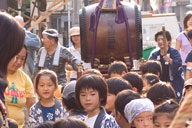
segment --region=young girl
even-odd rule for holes
[[[61,102],[54,98],[54,93],[57,88],[58,84],[57,82],[57,78],[56,74],[52,71],[48,70],[42,70],[37,74],[35,82],[35,88],[37,93],[39,97],[39,102],[33,105],[30,109],[29,115],[28,128],[33,128],[37,126],[42,122],[47,121],[53,121],[57,120],[62,117],[64,117],[65,113],[64,108],[63,110],[62,104]]]
[[[75,89],[77,102],[87,113],[87,115],[85,119],[85,123],[87,124],[89,128],[117,128],[118,126],[114,118],[106,113],[104,110],[103,106],[106,104],[107,94],[107,85],[105,81],[101,76],[95,75],[83,75],[77,82],[76,87],[76,91]]]
[[[151,101],[147,98],[142,98],[140,99],[135,99],[130,102],[125,106],[124,111],[125,116],[129,123],[135,128],[153,128],[153,122],[152,118],[154,109],[154,105],[153,105],[152,101]]]
[[[171,100],[167,100],[167,101],[159,105],[155,110],[153,117],[154,128],[169,128],[170,125],[179,107],[179,106],[175,101]]]
[[[143,95],[147,95],[146,94],[151,87],[156,83],[159,82],[159,77],[156,75],[151,73],[147,73],[143,75],[143,90],[142,91]]]

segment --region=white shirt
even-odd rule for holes
[[[85,120],[86,125],[87,123],[88,128],[94,128],[94,125],[97,118],[98,114],[94,116],[89,118],[86,117]]]
[[[91,64],[89,63],[85,63],[85,62],[81,60],[81,55],[78,50],[75,49],[74,46],[69,47],[68,49],[73,56],[74,56],[79,60],[83,62],[83,66],[84,70],[86,69],[90,69],[91,68]],[[70,78],[77,78],[77,72],[75,71],[71,71],[71,75]]]

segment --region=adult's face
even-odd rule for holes
[[[168,42],[165,43],[167,44],[164,44],[164,42],[163,38],[164,40],[163,35],[159,35],[157,38],[157,42],[160,49],[162,49],[166,46],[165,45],[168,47]]]
[[[53,45],[52,42],[53,44],[53,40],[50,40],[47,35],[43,35],[43,44],[46,50],[50,49]]]
[[[22,49],[16,56],[12,58],[8,65],[8,72],[11,73],[17,72],[15,71],[17,70],[24,65],[25,60],[27,56],[27,52],[25,48],[22,48]]]

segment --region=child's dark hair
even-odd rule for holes
[[[88,128],[88,126],[81,120],[73,117],[69,117],[67,118],[61,119],[56,121],[53,126],[53,128]]]
[[[129,72],[123,76],[124,79],[131,83],[132,87],[135,87],[139,93],[141,93],[143,88],[143,82],[141,77],[138,73],[134,72]]]
[[[141,67],[141,71],[143,75],[147,73],[152,73],[157,75],[158,77],[158,74],[160,78],[160,76],[162,71],[162,67],[160,62],[155,60],[149,60]]]
[[[53,126],[54,122],[50,121],[46,121],[41,123],[36,127],[34,128],[53,128]]]
[[[172,39],[171,34],[167,31],[165,31],[165,33],[167,41],[171,41]],[[155,36],[155,41],[157,41],[158,36],[163,35],[163,31],[160,31],[156,33]]]
[[[127,73],[128,72],[127,65],[122,61],[114,61],[110,66],[108,69],[108,73],[109,77],[112,73],[116,73],[120,75],[124,72]]]
[[[86,74],[88,75],[83,75],[83,76],[79,78],[76,84],[75,93],[76,91],[76,100],[78,104],[82,107],[80,103],[80,94],[81,90],[86,89],[92,89],[98,91],[101,104],[103,107],[106,103],[107,95],[107,84],[104,78],[98,75],[94,75]]]
[[[104,76],[102,74],[99,70],[95,69],[87,69],[84,73],[83,71],[83,75],[89,74],[93,74],[101,76]]]
[[[174,117],[179,107],[179,105],[176,101],[172,100],[168,100],[164,102],[158,106],[156,108],[153,115],[153,123],[156,119],[156,118],[164,113],[167,113],[167,117],[172,120],[173,120]]]
[[[158,105],[165,101],[165,100],[174,99],[174,100],[176,99],[176,95],[174,90],[172,86],[171,87],[170,83],[163,82],[159,82],[157,83],[151,87],[147,93],[147,98],[148,98],[155,104],[153,105]]]
[[[148,84],[150,84],[152,87],[155,83],[159,82],[159,77],[156,75],[151,73],[147,73],[143,75],[143,78],[147,80]]]
[[[108,93],[110,93],[116,95],[117,95],[117,93],[123,90],[128,89],[132,89],[132,85],[127,81],[123,79],[118,77],[119,78],[113,77],[115,78],[111,78],[107,80],[108,89]]]
[[[49,76],[49,77],[53,83],[54,83],[57,88],[58,84],[58,81],[57,76],[55,72],[48,69],[42,69],[44,70],[40,70],[37,74],[35,78],[35,89],[37,90],[38,85],[40,77],[43,76]]]
[[[137,92],[127,89],[128,90],[124,90],[118,93],[116,97],[115,104],[115,109],[116,113],[118,112],[122,113],[120,114],[123,115],[126,120],[124,113],[124,109],[127,103],[128,103],[132,100],[141,98],[140,97],[140,96]]]
[[[14,119],[8,118],[7,119],[9,128],[18,128],[18,124],[17,123]]]

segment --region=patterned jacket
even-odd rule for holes
[[[40,123],[44,122],[43,117],[41,106],[40,102],[37,102],[37,103],[33,105],[30,109],[29,114],[29,120],[28,118],[27,128],[34,128],[40,124]],[[57,120],[63,117],[66,117],[67,116],[67,112],[66,111],[63,107],[61,103],[61,102],[56,99],[55,100],[55,120]]]

